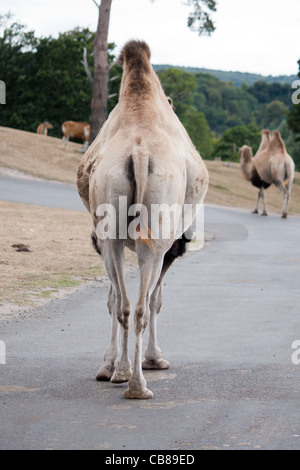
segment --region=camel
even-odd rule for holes
[[[288,214],[288,206],[294,178],[295,169],[295,165],[291,156],[287,153],[286,148],[279,131],[275,131],[271,139],[270,131],[264,130],[262,133],[262,141],[254,158],[251,147],[244,146],[240,149],[241,163],[241,168],[245,178],[255,186],[259,188],[258,198],[256,207],[252,213],[258,213],[260,198],[263,198],[263,211],[262,215],[267,216],[268,214],[267,210],[264,190],[273,184],[282,192],[284,199],[282,213],[282,218],[287,218]]]
[[[150,63],[151,51],[145,42],[132,40],[125,44],[119,58],[123,73],[118,104],[110,114],[95,140],[84,155],[78,170],[77,184],[79,195],[92,217],[94,226],[92,240],[97,251],[102,257],[111,285],[108,301],[108,307],[112,323],[111,340],[96,378],[100,381],[109,380],[113,383],[129,382],[124,396],[129,399],[149,399],[154,395],[148,388],[142,369],[169,369],[170,363],[163,358],[157,342],[157,318],[162,305],[162,289],[164,276],[175,259],[184,254],[188,240],[185,235],[195,218],[198,205],[203,203],[207,191],[209,176],[204,163],[172,108]],[[124,247],[137,252],[140,280],[139,293],[134,315],[135,341],[135,353],[133,371],[128,352],[129,318],[131,313],[131,304],[126,291],[124,272]],[[166,223],[163,216],[153,222],[151,217],[146,218],[157,204],[163,204],[168,207],[175,205],[180,209],[174,214],[168,237],[159,236]],[[99,228],[111,208],[115,211],[116,235],[106,236]],[[142,349],[143,335],[149,323],[149,343],[142,361]],[[190,209],[182,225],[182,215],[185,203]],[[135,236],[129,236],[130,228],[135,222],[136,228]],[[121,343],[119,348],[118,340],[119,328],[121,333]],[[159,235],[153,235],[157,228]],[[121,208],[120,200],[125,201]]]
[[[263,210],[262,215],[267,217],[266,199],[264,190],[268,188],[270,185],[261,179],[257,172],[253,155],[252,148],[248,146],[244,145],[239,152],[241,159],[241,169],[244,176],[246,180],[251,182],[251,184],[259,189],[258,197],[256,206],[253,211],[254,215],[259,213],[260,198],[263,202]],[[271,132],[268,130],[263,130],[261,134],[262,138],[260,145],[255,157],[261,152],[267,148],[270,142],[270,138]]]
[[[39,134],[47,136],[48,132],[49,129],[53,129],[53,127],[50,123],[45,121],[46,122],[44,122],[38,126],[37,130],[37,134]]]

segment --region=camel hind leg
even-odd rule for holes
[[[261,215],[264,216],[268,216],[268,213],[266,205],[266,200],[265,191],[263,187],[261,189],[261,197],[263,201],[263,211]]]
[[[288,188],[282,183],[277,183],[276,185],[277,187],[283,195],[283,203],[282,214],[282,218],[285,219],[288,217],[288,208],[290,196],[290,192]]]
[[[257,203],[256,206],[252,212],[254,214],[258,214],[259,212],[259,206],[261,195],[261,188],[258,193]]]
[[[140,272],[140,289],[138,301],[135,310],[135,315],[134,319],[135,325],[135,351],[134,368],[133,373],[129,381],[129,386],[124,395],[126,399],[148,399],[153,397],[153,394],[147,387],[146,381],[143,375],[142,366],[142,351],[143,335],[150,319],[150,301],[151,295],[157,283],[161,273],[164,255],[164,253],[155,250],[140,241],[137,244],[137,250]]]
[[[112,326],[110,343],[104,355],[103,362],[97,374],[96,379],[99,381],[110,381],[114,372],[115,368],[115,363],[117,359],[118,355],[118,344],[119,324],[115,307],[116,301],[115,289],[111,284],[107,305],[111,316]]]
[[[157,319],[162,306],[163,286],[163,281],[167,272],[175,260],[177,258],[184,255],[186,251],[186,245],[189,240],[183,235],[181,239],[176,240],[169,251],[165,254],[163,265],[159,279],[151,296],[150,303],[149,341],[144,356],[144,360],[142,364],[143,369],[147,370],[149,369],[162,370],[169,369],[170,363],[162,358],[162,353],[157,341]]]
[[[97,375],[99,381],[105,374],[105,367],[114,362],[112,375],[110,381],[114,383],[118,383],[127,382],[131,376],[132,372],[128,349],[129,321],[131,310],[131,305],[127,296],[124,278],[124,245],[122,241],[116,240],[108,240],[101,241],[100,248],[106,270],[112,284],[112,288],[110,292],[108,305],[112,313],[112,332],[111,343],[104,357],[104,362],[100,370]],[[117,322],[119,323],[121,332],[120,338],[121,340],[121,347],[117,349],[117,356],[116,358],[117,332]]]

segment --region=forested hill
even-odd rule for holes
[[[251,86],[255,83],[261,81],[268,83],[292,84],[296,80],[298,79],[297,75],[293,75],[289,76],[285,75],[277,76],[265,76],[257,74],[249,73],[214,70],[203,68],[199,68],[176,66],[163,64],[159,65],[152,65],[156,72],[157,71],[167,69],[171,67],[184,71],[188,73],[200,73],[209,74],[224,82],[232,82],[236,86],[242,86],[243,82]]]

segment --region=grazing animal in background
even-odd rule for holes
[[[295,170],[295,165],[293,160],[287,152],[279,131],[275,131],[271,139],[269,131],[262,131],[262,141],[259,150],[253,159],[251,147],[245,146],[240,149],[241,161],[241,168],[243,173],[247,180],[251,181],[254,186],[260,188],[257,205],[253,213],[258,213],[258,207],[261,196],[263,198],[264,208],[262,215],[268,215],[266,206],[264,190],[273,184],[282,192],[284,199],[282,213],[282,218],[287,218],[288,214],[288,206],[294,178]]]
[[[77,187],[83,202],[93,218],[94,230],[92,237],[95,248],[102,256],[106,270],[111,282],[108,305],[112,320],[112,331],[110,344],[104,355],[104,359],[96,380],[109,380],[115,383],[130,381],[124,398],[148,399],[153,396],[146,383],[142,369],[169,369],[170,363],[164,359],[157,343],[156,323],[162,304],[162,289],[164,276],[175,259],[185,253],[187,240],[185,236],[195,217],[198,204],[202,204],[208,188],[208,173],[204,163],[172,108],[150,63],[150,49],[144,41],[129,41],[122,50],[119,62],[124,68],[118,103],[85,155],[78,170]],[[134,316],[135,334],[135,355],[133,373],[128,353],[129,317],[131,313],[131,303],[127,296],[124,275],[124,250],[125,246],[137,253],[140,275],[140,288]],[[161,230],[165,228],[165,219],[158,217],[153,221],[151,215],[156,204],[163,204],[168,207],[175,205],[179,209],[172,218],[168,237],[162,237]],[[106,219],[101,209],[113,206],[115,212],[116,237],[105,237],[98,226]],[[149,343],[142,362],[142,338],[148,323],[150,324]],[[132,222],[137,224],[137,237],[128,236]],[[184,204],[192,208],[181,225]],[[121,331],[121,348],[118,344],[119,327]],[[126,201],[120,208],[120,198]]]
[[[50,123],[45,121],[46,122],[44,122],[38,126],[37,130],[37,134],[39,134],[47,136],[48,132],[48,130],[53,129],[53,127]]]
[[[67,146],[70,138],[79,140],[83,140],[84,143],[83,148],[85,152],[88,148],[90,136],[90,125],[86,122],[81,122],[67,121],[62,124],[63,142],[64,146]]]

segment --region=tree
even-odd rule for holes
[[[225,160],[233,160],[237,161],[239,158],[238,151],[243,145],[247,145],[253,148],[253,153],[255,154],[259,146],[261,140],[261,136],[260,131],[257,127],[252,124],[247,125],[249,126],[237,126],[232,128],[225,131],[222,137],[218,142],[213,153],[216,156],[221,156]]]
[[[107,116],[108,88],[109,75],[108,52],[108,33],[112,0],[101,0],[99,7],[98,5],[99,11],[98,23],[94,46],[94,75],[92,89],[91,122],[91,142],[95,139]]]
[[[46,120],[50,122],[54,127],[51,131],[52,136],[61,137],[61,123],[67,120],[82,121],[90,121],[92,91],[89,81],[81,62],[83,49],[85,49],[88,61],[92,56],[94,45],[95,33],[86,28],[76,28],[70,31],[59,34],[58,38],[47,37],[39,38],[35,37],[33,33],[27,32],[24,26],[15,22],[13,18],[7,16],[0,18],[0,79],[4,81],[6,85],[7,104],[0,107],[0,125],[36,132],[37,125]],[[110,83],[110,92],[112,96],[108,101],[108,106],[110,110],[116,105],[116,98],[120,81],[120,69],[115,66],[110,70],[114,77],[118,76],[119,80],[115,80]],[[115,58],[113,54],[114,44],[108,44],[108,58],[110,64]],[[91,64],[91,73],[95,72]]]
[[[287,115],[289,110],[286,105],[282,102],[278,100],[274,100],[266,106],[266,118],[264,127],[268,127],[272,130],[274,130],[279,126],[282,121],[283,117]]]
[[[92,1],[97,5],[99,13],[97,30],[94,47],[94,70],[91,112],[91,141],[94,140],[107,117],[108,86],[109,80],[108,47],[108,34],[112,0],[100,0],[100,4],[95,0]],[[198,31],[200,35],[205,33],[210,34],[216,29],[210,16],[211,12],[216,12],[216,0],[184,0],[187,5],[193,6],[193,11],[189,14],[188,21],[188,27],[194,31]],[[152,2],[156,0],[149,0]]]
[[[170,68],[159,71],[158,75],[166,95],[172,98],[176,113],[186,129],[195,146],[205,159],[210,158],[213,150],[213,134],[210,129],[204,113],[198,111],[193,105],[195,98],[195,92],[197,89],[197,83],[195,75],[174,68]]]

